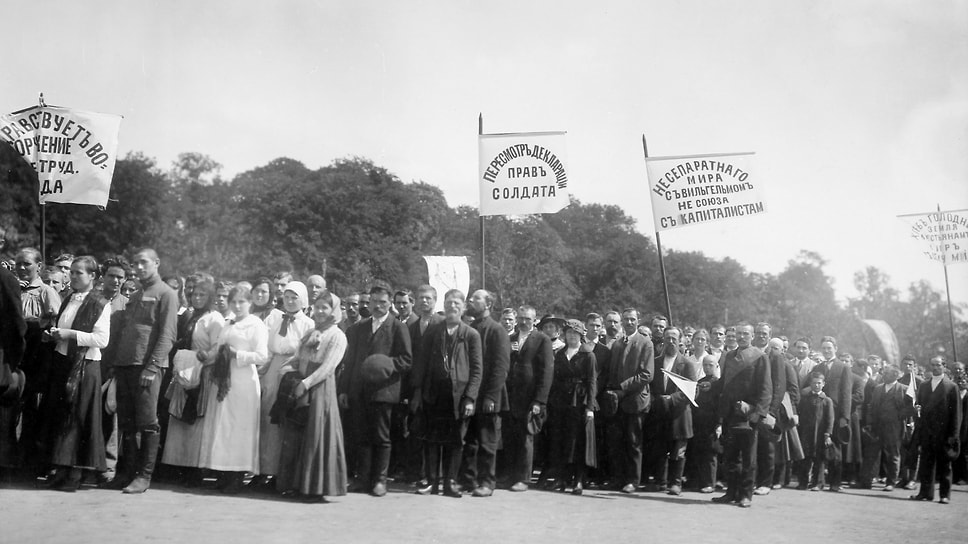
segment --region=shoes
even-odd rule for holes
[[[144,493],[150,486],[150,480],[142,476],[138,476],[128,485],[122,489],[122,492],[126,494],[137,494]]]
[[[562,479],[556,479],[553,484],[552,487],[553,490],[564,492],[566,488],[566,481]]]
[[[439,492],[439,483],[434,483],[432,484],[428,483],[425,485],[417,488],[415,493],[419,495],[437,495]]]
[[[673,495],[676,496],[681,495],[681,487],[677,485],[670,485],[667,492],[669,495]]]
[[[821,491],[821,487],[816,485],[809,488],[809,491],[813,491],[817,492]]]
[[[487,486],[479,486],[472,492],[472,496],[477,497],[489,497],[493,495],[493,489]]]
[[[771,487],[761,486],[759,487],[758,487],[753,491],[754,495],[758,495],[762,496],[767,495],[771,492]]]
[[[950,502],[948,497],[941,497],[939,501],[940,504],[949,504],[949,502]]]
[[[383,482],[377,482],[373,487],[371,491],[371,495],[378,497],[384,497],[387,493],[386,484]]]
[[[893,485],[886,485],[883,489],[883,491],[887,492],[891,492],[895,489]]]
[[[909,496],[909,500],[922,501],[932,501],[933,499],[932,497],[928,497],[920,494],[915,494],[917,495],[913,495]]]
[[[750,508],[751,506],[751,500],[747,498],[742,498],[744,499],[740,499],[738,503],[737,503],[739,507],[744,508]]]
[[[710,494],[714,492],[714,488],[711,486],[707,486],[700,489],[699,492],[705,494]]]
[[[583,493],[583,487],[582,483],[578,482],[574,487],[572,491],[572,494],[577,495],[582,495]]]
[[[59,469],[48,477],[44,485],[47,489],[56,489],[60,487],[68,480],[69,470],[65,469]]]
[[[737,502],[735,498],[730,494],[727,493],[721,496],[712,498],[712,502],[722,504],[728,504],[732,503]]]
[[[782,484],[774,484],[772,487],[773,490],[778,490],[784,487]]]
[[[634,484],[630,483],[629,483],[620,489],[622,493],[630,494],[634,492],[636,488]]]
[[[909,481],[902,487],[906,490],[914,490],[917,486],[917,484],[913,481]]]
[[[517,482],[511,486],[510,486],[509,490],[513,492],[524,492],[528,490],[528,484],[521,482]]]
[[[235,495],[241,492],[244,487],[242,474],[235,475],[230,475],[225,484],[221,489],[222,493],[231,495]]]
[[[452,480],[444,482],[443,491],[443,495],[447,497],[456,498],[462,498],[461,490],[460,486]]]
[[[841,487],[839,486],[830,486],[830,487],[828,490],[828,491],[838,493],[836,492],[841,492]]]

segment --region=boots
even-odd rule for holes
[[[137,475],[131,483],[122,489],[123,493],[130,494],[136,494],[143,493],[149,488],[152,474],[154,470],[157,457],[160,440],[160,435],[158,432],[142,431],[142,441],[139,453],[140,464]]]
[[[105,489],[117,490],[121,490],[133,481],[137,467],[139,450],[137,439],[137,433],[123,433],[123,439],[121,443],[121,454],[114,479],[100,486]]]

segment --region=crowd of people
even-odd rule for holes
[[[431,285],[395,289],[380,281],[339,298],[318,274],[297,282],[288,271],[250,281],[222,282],[205,273],[161,278],[157,252],[145,247],[130,260],[60,255],[48,267],[36,248],[17,251],[12,273],[1,267],[0,464],[5,482],[20,479],[68,493],[94,485],[135,495],[162,477],[185,487],[214,486],[226,493],[275,493],[313,502],[355,491],[383,497],[390,482],[421,495],[489,497],[500,487],[516,493],[536,488],[581,494],[588,488],[643,492],[722,494],[711,500],[749,508],[752,499],[785,488],[837,492],[846,487],[915,490],[912,500],[934,500],[937,481],[941,504],[949,503],[952,483],[968,481],[964,444],[968,438],[968,382],[964,364],[936,356],[922,366],[909,355],[894,365],[877,353],[847,353],[833,336],[787,340],[764,322],[709,327],[671,326],[666,317],[624,308],[569,319],[539,312],[529,305],[499,310],[496,295],[486,290],[437,292]]]

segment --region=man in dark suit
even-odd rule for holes
[[[650,428],[655,428],[655,435],[650,437],[656,446],[653,450],[655,456],[650,464],[653,468],[656,485],[662,490],[668,482],[668,494],[673,495],[681,495],[682,479],[685,466],[686,447],[693,434],[691,403],[684,396],[666,373],[666,370],[693,381],[698,380],[698,367],[679,351],[680,330],[673,326],[663,329],[663,350],[656,358],[655,364],[657,368],[652,381],[652,407],[649,417],[654,423]]]
[[[423,338],[431,326],[443,321],[443,317],[435,312],[437,297],[437,291],[433,286],[425,284],[418,288],[413,307],[413,319],[409,319],[408,327],[411,340],[412,353],[414,365],[421,355]],[[413,432],[408,432],[405,444],[407,453],[404,461],[408,478],[420,487],[426,487],[427,470],[426,459],[422,442]],[[413,402],[415,391],[420,385],[411,373],[411,378],[403,382],[401,392],[402,402],[406,402],[410,413],[408,424],[412,421],[416,408]]]
[[[608,366],[602,373],[606,383],[605,390],[602,394],[603,404],[602,409],[606,417],[606,430],[611,476],[624,493],[633,493],[641,478],[642,460],[643,423],[650,406],[650,384],[652,380],[654,365],[654,354],[652,341],[638,332],[638,311],[632,308],[622,311],[622,323],[625,333],[623,338],[614,342],[611,349]]]
[[[904,386],[898,383],[899,369],[893,366],[885,366],[881,374],[883,383],[874,385],[870,389],[869,400],[863,414],[863,428],[869,439],[864,445],[863,454],[864,460],[859,481],[861,487],[869,489],[883,462],[886,475],[884,491],[893,491],[897,481],[899,471],[901,444],[905,420],[914,413],[912,400],[905,394]]]
[[[778,420],[782,400],[787,387],[786,359],[782,353],[782,341],[778,340],[780,344],[779,349],[774,350],[769,348],[769,344],[772,338],[772,329],[770,323],[760,322],[754,326],[754,338],[751,345],[764,351],[767,355],[770,367],[772,394],[767,416],[760,423],[760,431],[757,438],[757,457],[754,495],[766,495],[770,493],[774,478],[776,449],[781,435],[773,432]]]
[[[962,417],[962,423],[960,435],[961,450],[958,457],[953,463],[953,479],[957,485],[962,485],[968,482],[968,449],[965,445],[968,444],[968,374],[966,374],[966,368],[964,363],[954,361],[951,365],[951,372],[952,380],[958,388],[961,403]]]
[[[835,418],[833,438],[836,445],[845,453],[845,448],[847,444],[842,441],[842,433],[837,430],[843,427],[850,427],[850,415],[852,411],[852,378],[850,368],[837,358],[837,340],[831,336],[825,336],[821,338],[820,350],[824,361],[816,366],[813,370],[823,373],[825,377],[825,384],[823,393],[833,401]],[[830,491],[837,492],[841,490],[843,466],[843,455],[838,459],[830,461],[828,466]]]
[[[339,399],[341,406],[352,414],[350,425],[356,422],[361,433],[357,464],[357,471],[362,484],[357,490],[369,489],[372,495],[380,497],[386,494],[386,484],[391,452],[390,426],[393,407],[400,401],[401,379],[412,367],[412,353],[409,332],[404,324],[390,315],[390,289],[383,284],[371,287],[369,304],[371,316],[352,326],[347,332],[347,348],[342,361],[343,370],[340,376]],[[380,354],[389,359],[388,365],[381,368],[369,368],[369,364],[379,364],[387,359],[372,357]]]
[[[961,448],[960,437],[962,415],[961,408],[961,401],[957,386],[945,374],[944,358],[935,355],[930,361],[931,378],[922,383],[917,392],[917,407],[920,413],[917,430],[917,438],[920,449],[920,488],[918,493],[909,497],[913,500],[933,500],[935,479],[939,482],[940,504],[948,504],[950,499],[951,479],[951,461],[957,457]]]
[[[900,470],[898,487],[902,487],[907,490],[915,490],[918,471],[918,446],[914,436],[914,427],[915,415],[905,419],[905,428],[902,434]],[[916,392],[923,382],[916,372],[916,361],[914,355],[908,354],[902,358],[900,369],[903,375],[897,381],[904,387],[906,395],[910,398],[912,405],[916,402]]]
[[[0,371],[7,380],[0,387],[0,472],[5,480],[14,476],[6,472],[19,464],[16,429],[19,416],[20,393],[22,389],[24,374],[19,368],[25,349],[25,337],[27,326],[23,316],[19,283],[15,276],[5,268],[0,267]],[[0,247],[2,247],[3,229],[0,227]]]
[[[605,390],[606,380],[604,372],[609,366],[610,346],[606,343],[609,339],[603,316],[593,312],[586,315],[585,320],[586,331],[585,346],[590,347],[596,361],[596,377],[597,391],[595,391],[596,399],[600,402],[602,392]],[[590,480],[599,486],[603,484],[609,479],[609,470],[608,463],[609,457],[606,438],[606,426],[604,417],[596,417],[594,421],[596,441],[597,467],[590,469]],[[606,315],[616,315],[620,324],[621,315],[616,312],[610,312]]]
[[[550,338],[534,328],[536,312],[533,307],[524,305],[517,312],[518,323],[514,333],[510,335],[510,372],[507,379],[510,410],[506,419],[504,448],[512,484],[509,490],[517,492],[527,491],[531,477],[534,448],[534,437],[529,427],[529,419],[540,419],[546,416],[546,405],[554,373],[554,356]]]
[[[481,289],[474,292],[468,300],[466,312],[473,320],[471,325],[481,336],[483,348],[483,376],[475,410],[466,435],[463,456],[463,483],[473,487],[472,495],[476,497],[490,497],[496,485],[496,456],[501,437],[501,424],[500,413],[509,410],[506,382],[510,365],[510,343],[508,333],[490,316],[495,296],[486,290]]]
[[[397,477],[406,477],[411,481],[420,480],[422,476],[418,477],[411,468],[411,459],[416,460],[421,457],[421,448],[410,436],[410,413],[409,404],[412,399],[412,389],[409,370],[401,376],[401,387],[400,402],[393,407],[391,427],[392,453],[390,467],[390,473]],[[420,318],[414,313],[415,303],[413,293],[410,289],[399,289],[393,293],[393,306],[396,311],[395,317],[405,325],[410,334],[410,326]],[[411,333],[411,345],[412,351],[416,349]]]
[[[755,457],[759,422],[767,416],[773,394],[769,360],[761,350],[751,345],[754,327],[747,323],[741,323],[735,327],[737,348],[724,354],[721,366],[722,377],[712,385],[713,396],[718,396],[719,401],[717,411],[723,430],[725,440],[724,451],[724,460],[727,477],[727,493],[712,500],[721,503],[735,503],[744,508],[751,506],[756,463]]]

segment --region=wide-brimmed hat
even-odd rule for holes
[[[587,330],[584,324],[580,320],[574,319],[570,319],[566,321],[564,328],[565,330],[569,329],[573,330],[579,334],[584,339]]]
[[[565,319],[557,317],[552,314],[547,314],[543,316],[537,325],[537,328],[540,329],[545,325],[549,323],[553,323],[557,325],[561,330],[565,327],[567,323]]]

